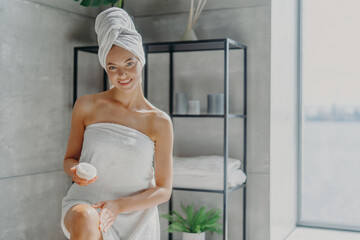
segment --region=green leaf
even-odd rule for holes
[[[177,232],[182,232],[187,230],[185,227],[178,223],[172,223],[169,227],[168,229],[170,232],[174,232],[179,231]]]
[[[193,231],[195,233],[201,233],[202,231],[201,230],[201,226],[200,225],[196,225]]]
[[[207,219],[204,223],[205,224],[209,224],[214,223],[221,217],[217,215],[214,216],[212,216],[212,217]]]
[[[184,207],[182,200],[181,202],[181,206],[182,210],[186,215],[187,211],[187,210],[185,206]]]
[[[92,4],[90,5],[93,6],[100,6],[102,2],[102,0],[93,0]]]
[[[192,224],[195,228],[196,227],[202,223],[205,219],[205,208],[204,206],[200,208],[201,209],[197,211],[193,219]]]
[[[103,5],[101,6],[106,6],[110,4],[113,4],[118,3],[117,5],[120,7],[122,7],[124,0],[81,0],[80,6],[81,5],[86,7],[91,6],[97,7]],[[80,0],[73,0],[77,2]]]
[[[221,209],[212,209],[206,213],[206,217],[209,218],[213,216],[214,215],[220,215],[221,213]]]
[[[212,228],[207,231],[210,231],[211,233],[215,232],[218,233],[222,233],[222,226],[219,225],[218,227]]]
[[[187,207],[186,211],[187,215],[187,219],[190,224],[191,225],[192,225],[192,221],[194,213],[194,209],[193,202],[191,205]]]
[[[103,5],[114,4],[118,1],[116,0],[103,0]]]
[[[205,216],[206,220],[205,219],[204,224],[214,223],[215,222],[222,217],[220,216],[221,210],[219,209],[213,209],[208,212],[207,212]]]
[[[222,226],[221,225],[217,223],[212,223],[214,224],[206,224],[202,226],[203,228],[203,230],[213,230],[218,228]]]
[[[169,214],[164,214],[159,216],[167,219],[170,221],[174,221],[174,216]]]
[[[177,222],[172,223],[173,226],[175,226],[179,227],[183,229],[186,229],[186,225],[185,227],[184,224]]]
[[[80,4],[80,5],[88,7],[89,5],[90,7],[90,5],[92,1],[93,0],[82,0]]]
[[[121,8],[122,6],[122,0],[119,0],[118,3],[118,7]]]
[[[174,213],[177,221],[183,223],[184,225],[184,226],[188,227],[189,225],[187,221],[187,220],[184,219],[180,214],[175,211],[171,211],[169,212]]]

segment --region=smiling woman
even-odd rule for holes
[[[157,205],[169,201],[172,190],[173,128],[171,118],[164,112],[153,106],[144,96],[141,86],[142,78],[141,74],[145,61],[141,38],[127,13],[122,9],[114,7],[101,12],[97,17],[95,23],[95,30],[98,35],[99,49],[98,55],[100,63],[107,72],[112,88],[104,92],[80,96],[75,103],[72,115],[71,127],[66,154],[64,160],[64,170],[75,182],[70,188],[62,203],[62,212],[61,225],[65,235],[70,239],[137,240],[160,240],[160,226]],[[97,170],[97,177],[89,180],[80,178],[76,173],[76,166],[84,162],[93,165]]]

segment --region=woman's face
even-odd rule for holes
[[[140,61],[136,56],[126,49],[118,46],[117,45],[113,45],[108,54],[106,58],[106,70],[112,84],[119,89],[123,90],[130,91],[136,87],[140,83],[141,85],[142,77],[141,75],[142,71],[142,65]],[[126,81],[130,80],[130,82]]]

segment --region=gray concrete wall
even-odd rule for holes
[[[248,174],[247,197],[247,239],[256,240],[263,240],[270,239],[270,65],[270,1],[266,0],[250,1],[238,1],[230,0],[218,2],[209,0],[206,4],[205,8],[194,28],[199,39],[221,38],[228,37],[238,41],[248,46],[248,113],[247,164]],[[187,25],[189,5],[189,1],[133,0],[125,3],[125,9],[134,16],[136,27],[143,37],[144,42],[169,41],[179,41]],[[202,112],[206,112],[206,94],[223,91],[223,52],[216,52],[176,53],[174,58],[175,74],[175,92],[187,91],[191,99],[200,99]],[[223,123],[221,119],[182,119],[174,119],[175,144],[174,149],[174,155],[191,156],[205,154],[217,154],[222,155]],[[149,57],[149,100],[156,106],[168,112],[168,54],[154,54]],[[230,52],[230,112],[242,112],[242,69],[241,52]],[[180,201],[187,203],[194,202],[197,207],[204,205],[211,207],[222,208],[222,195],[215,194],[174,191],[174,209],[180,212]],[[229,194],[229,240],[241,239],[242,233],[242,190]],[[232,118],[229,122],[230,137],[229,156],[242,159],[242,120]],[[167,220],[161,220],[162,226],[162,239],[166,239]],[[159,206],[161,214],[168,211],[168,202]],[[212,237],[209,233],[206,239],[222,239],[222,236],[216,234]],[[175,233],[175,239],[181,239],[181,234]]]
[[[271,205],[271,240],[285,239],[294,229],[296,225],[297,209],[297,178],[297,167],[298,135],[297,131],[298,121],[298,79],[298,51],[298,11],[297,0],[272,0],[271,35],[271,122],[271,141],[270,149],[271,166],[270,170],[271,176],[270,183],[271,195],[270,199]]]
[[[78,2],[47,0],[39,1],[17,0],[8,1],[0,0],[0,80],[1,84],[0,101],[0,239],[8,240],[27,239],[66,239],[60,227],[61,201],[71,184],[71,180],[63,171],[62,165],[66,149],[70,125],[72,102],[73,46],[96,45],[96,36],[94,30],[94,19],[100,9],[89,9],[79,6]],[[80,54],[81,62],[80,69],[86,68],[79,80],[95,82],[101,78],[101,73],[96,55],[92,56]],[[102,90],[94,85],[80,83],[79,94]]]

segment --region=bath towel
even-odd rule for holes
[[[223,171],[215,174],[202,175],[190,174],[192,173],[186,174],[177,174],[175,168],[174,170],[173,183],[173,187],[188,188],[216,190],[223,190]],[[246,176],[242,169],[235,169],[227,175],[227,187],[234,187],[242,184],[246,182]]]
[[[185,157],[173,156],[173,187],[190,188],[199,188],[215,190],[222,190],[223,188],[224,157],[217,155],[200,155],[202,156]],[[246,175],[240,168],[242,162],[238,159],[228,157],[227,166],[227,187],[234,187],[242,184],[246,182]]]
[[[128,14],[124,9],[116,7],[111,7],[99,13],[95,20],[95,31],[97,35],[98,45],[99,45],[98,56],[101,65],[107,72],[106,65],[106,58],[113,44],[124,48],[128,50],[138,57],[142,65],[145,65],[146,61],[145,59],[141,35],[138,33],[132,20]]]
[[[223,172],[224,162],[224,157],[219,155],[199,155],[201,156],[183,157],[177,156],[173,156],[174,166],[174,171],[176,168],[176,173],[189,173],[190,170],[193,175],[200,175],[204,174],[207,175],[211,172],[217,173],[219,172]],[[238,159],[227,157],[227,169],[228,175],[232,171],[241,167],[241,161]]]
[[[62,209],[61,226],[66,236],[70,239],[70,234],[64,226],[64,216],[69,209],[76,204],[83,203],[91,205],[103,200],[113,200],[142,192],[151,187],[155,187],[155,180],[153,164],[155,149],[155,144],[150,137],[139,131],[129,127],[115,123],[98,122],[86,126],[81,154],[79,161],[89,163],[96,167],[98,179],[94,182],[86,186],[80,186],[74,182],[67,194],[62,201]],[[156,205],[147,209],[129,212],[123,212],[118,215],[108,232],[102,233],[104,240],[160,240],[160,229],[158,209]]]

